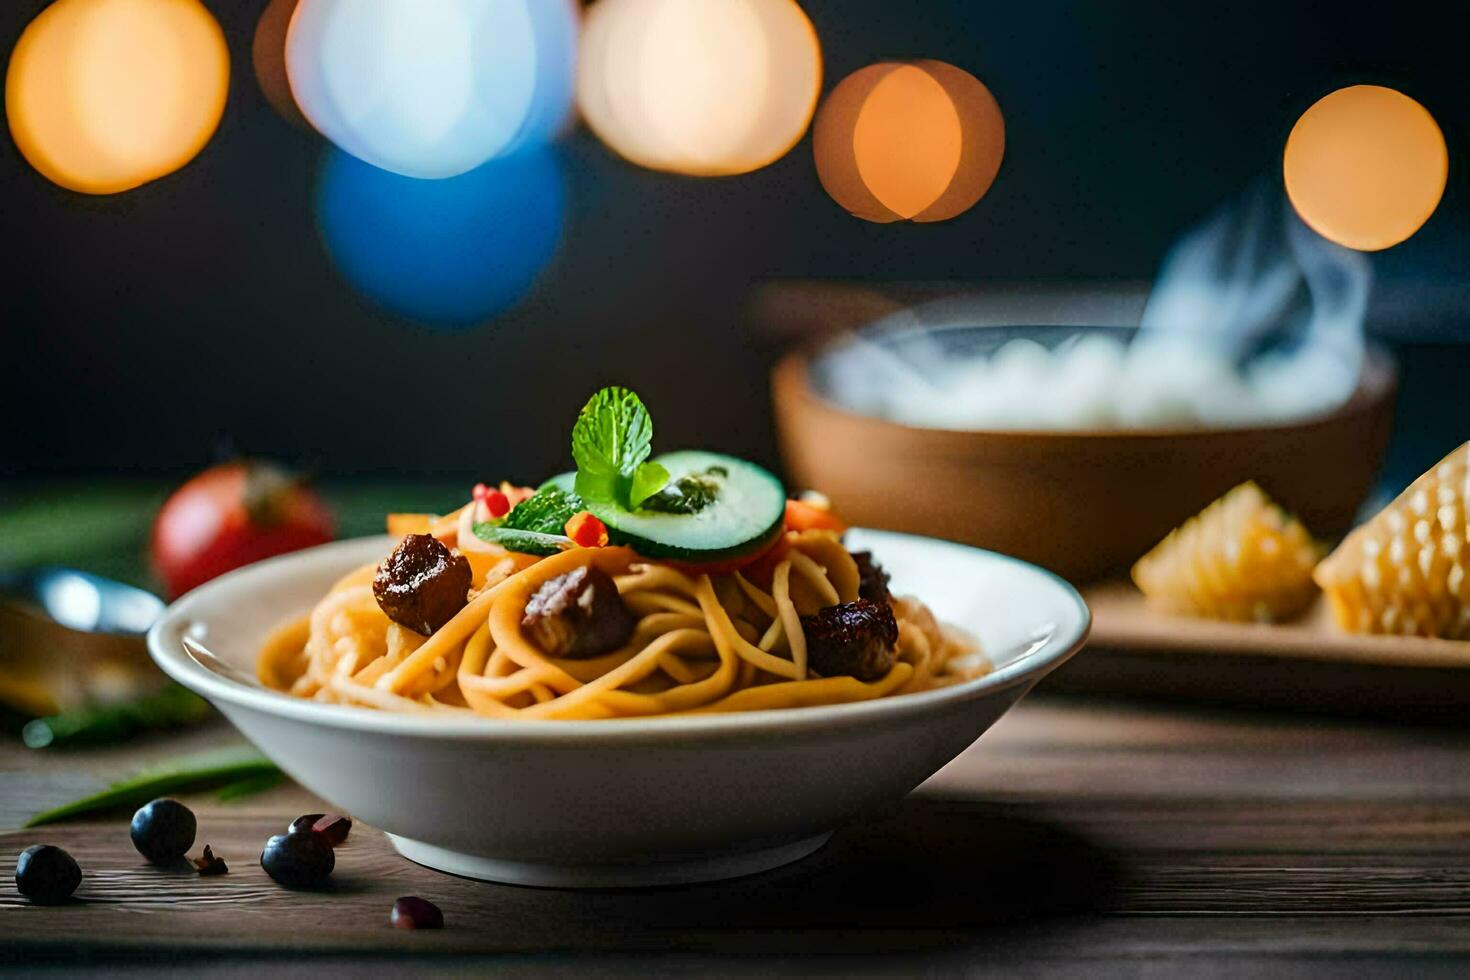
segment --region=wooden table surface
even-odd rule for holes
[[[256,864],[262,842],[299,813],[321,807],[292,785],[235,803],[186,796],[199,815],[200,836],[230,863],[230,874],[215,879],[147,867],[129,845],[125,817],[0,833],[0,970],[182,971],[228,976],[266,966],[352,974],[409,970],[451,974],[491,965],[514,972],[886,973],[1002,968],[1021,973],[1304,973],[1322,969],[1462,972],[1470,955],[1470,731],[1041,696],[1025,700],[987,736],[902,803],[841,833],[818,854],[781,870],[720,884],[630,891],[562,891],[495,885],[438,874],[398,858],[379,831],[358,825],[339,854],[335,885],[323,894],[276,888]],[[222,723],[181,739],[85,753],[30,752],[8,742],[0,751],[0,825],[13,827],[36,808],[71,797],[162,755],[236,739]],[[15,853],[43,840],[69,848],[85,870],[80,902],[63,908],[31,907],[9,884]],[[390,929],[386,915],[395,897],[411,893],[434,900],[447,916],[442,933]]]

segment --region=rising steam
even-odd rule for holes
[[[1365,347],[1363,324],[1372,274],[1366,257],[1320,238],[1300,221],[1279,192],[1259,184],[1185,235],[1168,254],[1135,333],[1058,328],[1034,332],[967,328],[984,322],[985,299],[976,296],[948,298],[887,316],[834,350],[818,364],[816,380],[829,396],[849,408],[911,424],[952,428],[1066,429],[1237,426],[1273,423],[1330,412],[1352,395],[1362,368]]]

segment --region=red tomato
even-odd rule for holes
[[[784,535],[778,534],[769,545],[759,551],[739,557],[722,561],[706,563],[690,563],[675,561],[664,562],[690,575],[708,574],[712,576],[722,575],[754,567],[759,563],[769,561],[772,556],[783,550]]]
[[[154,569],[170,596],[176,596],[226,572],[269,557],[328,542],[334,537],[333,521],[327,506],[314,492],[273,466],[253,461],[237,461],[210,468],[185,483],[164,503],[152,527],[151,550]]]

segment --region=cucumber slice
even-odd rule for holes
[[[615,503],[587,503],[588,509],[608,526],[611,541],[627,545],[646,557],[671,559],[696,564],[724,561],[761,551],[776,539],[784,526],[786,493],[782,485],[771,473],[749,462],[720,454],[692,450],[664,454],[654,459],[669,471],[671,485],[686,476],[723,471],[714,500],[693,513],[665,513],[643,508],[631,512]]]

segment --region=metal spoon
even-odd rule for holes
[[[141,589],[94,574],[66,568],[40,567],[0,576],[0,594],[17,599],[41,612],[58,624],[79,632],[113,634],[117,636],[141,637],[164,610],[165,604],[157,597]],[[191,659],[208,670],[237,682],[262,688],[256,679],[222,660],[193,638],[184,637],[183,644]]]
[[[35,608],[60,625],[83,633],[106,633],[134,636],[142,636],[166,607],[159,598],[141,589],[91,573],[60,567],[38,567],[0,574],[0,593]]]
[[[40,720],[64,716],[68,725],[79,717],[76,713],[129,704],[157,693],[162,680],[147,655],[143,635],[164,609],[163,601],[143,590],[87,572],[57,567],[37,567],[0,574],[0,702],[14,712]],[[28,737],[28,744],[39,745],[47,742]]]
[[[237,668],[218,657],[192,637],[184,636],[181,641],[185,651],[194,662],[203,668],[235,682],[260,689],[265,689],[258,679]]]

